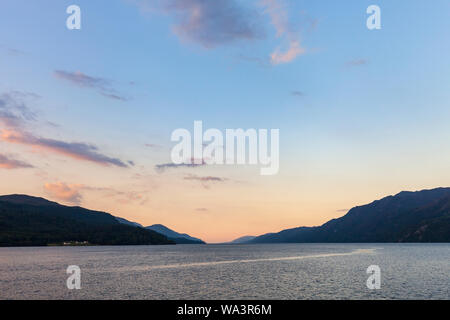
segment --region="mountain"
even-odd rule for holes
[[[175,243],[166,237],[153,231],[138,227],[122,224],[113,216],[104,212],[94,211],[78,207],[69,207],[40,198],[23,195],[0,196],[0,246],[43,246],[55,244],[72,243],[86,243],[94,245],[134,245],[171,244]]]
[[[154,224],[154,225],[146,227],[146,229],[151,230],[152,230],[165,236],[169,239],[173,241],[178,244],[205,244],[205,242],[200,239],[189,236],[191,235],[185,234],[181,234],[170,229],[163,225],[159,224]]]
[[[248,242],[254,239],[255,238],[257,237],[254,236],[245,236],[238,238],[228,243],[233,244],[240,244]]]
[[[413,192],[401,192],[394,196],[389,196],[366,205],[353,208],[343,217],[331,220],[321,226],[315,227],[302,227],[285,230],[277,233],[266,234],[255,238],[247,243],[314,243],[385,242],[450,242],[450,188],[438,188],[436,189]]]
[[[47,200],[43,198],[38,197],[34,197],[26,195],[16,194],[12,194],[14,195],[8,195],[0,196],[0,201],[6,202],[14,204],[32,205],[37,206],[60,206],[58,203]]]
[[[200,239],[192,237],[187,234],[181,234],[164,226],[160,224],[156,224],[151,226],[146,227],[145,229],[154,231],[165,236],[169,239],[173,241],[178,244],[205,244],[205,242]],[[141,224],[134,222],[129,221],[123,218],[115,217],[120,223],[132,226],[144,228]]]
[[[120,217],[115,217],[115,218],[119,223],[127,225],[136,227],[140,227],[142,228],[144,227],[140,224],[135,222],[132,222]]]

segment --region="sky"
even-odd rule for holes
[[[4,0],[0,2],[0,194],[26,194],[43,197],[67,205],[76,205],[107,212],[146,225],[159,223],[209,242],[222,242],[246,235],[256,235],[299,226],[315,226],[343,215],[351,208],[405,190],[418,190],[450,185],[450,80],[449,1],[396,0],[297,1],[281,0],[169,0],[51,1]],[[195,120],[201,120],[205,129],[280,129],[280,165],[278,175],[261,176],[256,165],[226,165],[171,166],[172,132],[180,127],[192,131]],[[74,4],[81,8],[81,30],[68,30],[66,8]],[[368,6],[374,4],[381,8],[381,29],[369,30],[366,25]]]

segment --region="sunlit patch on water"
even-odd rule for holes
[[[138,272],[141,271],[146,271],[158,269],[190,268],[193,267],[204,267],[220,265],[233,264],[250,263],[284,261],[297,260],[319,258],[334,257],[345,256],[349,256],[363,254],[375,254],[376,248],[370,249],[357,249],[350,252],[342,253],[329,253],[309,255],[282,257],[267,258],[251,259],[227,260],[223,261],[214,261],[179,264],[158,265],[154,266],[139,266],[125,269],[128,271]],[[113,271],[121,271],[116,269]]]

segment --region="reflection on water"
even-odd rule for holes
[[[273,244],[269,245],[193,245],[159,246],[11,248],[0,248],[0,299],[450,299],[450,245],[444,244]],[[369,290],[366,286],[366,268],[371,265],[380,265],[382,280],[380,290]],[[81,290],[68,290],[66,286],[66,268],[70,265],[78,265],[81,269]]]

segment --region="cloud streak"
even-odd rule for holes
[[[159,149],[163,147],[162,145],[151,143],[147,143],[146,142],[145,147],[155,149]]]
[[[364,59],[353,59],[355,60],[348,61],[346,64],[347,67],[356,67],[366,65],[368,64],[368,60]]]
[[[159,164],[155,165],[155,170],[160,173],[164,172],[167,169],[188,168],[193,168],[202,166],[206,165],[206,162],[204,161],[203,160],[201,164],[194,163],[194,161],[192,158],[191,163],[184,163],[180,164],[170,163]]]
[[[205,182],[222,182],[226,181],[226,179],[218,177],[212,176],[202,176],[190,175],[185,177],[184,176],[184,180],[191,180]]]
[[[291,94],[298,97],[303,97],[304,95],[304,93],[303,92],[298,90],[293,90],[295,91],[291,91]]]
[[[98,148],[93,145],[80,142],[66,142],[58,140],[38,137],[33,135],[30,133],[11,130],[3,130],[0,135],[0,139],[6,142],[25,145],[32,147],[38,150],[45,150],[64,155],[75,159],[88,161],[103,165],[111,165],[124,168],[128,167],[128,165],[120,159],[109,157],[98,152]]]
[[[0,154],[0,168],[5,169],[9,169],[28,168],[33,168],[33,166],[25,162],[15,159],[10,156],[4,155],[5,154]]]
[[[203,188],[208,189],[210,188],[210,184],[213,183],[220,183],[225,182],[228,180],[227,179],[215,176],[201,176],[193,175],[189,175],[184,177],[184,180],[195,181],[196,181],[200,182],[203,187]]]
[[[36,121],[36,114],[28,108],[24,101],[27,97],[38,98],[35,94],[17,91],[11,91],[11,92],[0,94],[0,124],[7,126],[13,127],[17,127],[21,126],[24,121]]]
[[[136,203],[143,205],[147,202],[148,198],[145,196],[145,192],[139,192],[131,190],[123,191],[119,191],[113,188],[105,187],[95,187],[82,184],[69,184],[62,182],[56,182],[54,183],[45,183],[44,188],[47,193],[57,200],[69,202],[76,204],[80,204],[83,199],[83,192],[88,191],[91,193],[96,192],[100,193],[100,197],[106,197],[115,199],[119,203],[123,204]]]
[[[72,72],[60,70],[55,70],[53,74],[57,79],[61,79],[79,87],[93,89],[97,91],[101,95],[107,98],[115,100],[123,101],[127,101],[128,99],[118,94],[116,90],[112,88],[111,81],[103,78],[90,76],[86,74],[79,71]]]
[[[35,120],[35,115],[20,98],[22,96],[28,96],[29,94],[13,92],[0,95],[0,140],[5,142],[24,145],[34,148],[36,150],[44,150],[64,155],[75,159],[88,161],[104,165],[111,165],[124,168],[129,166],[133,166],[133,162],[128,162],[128,164],[117,158],[110,157],[100,153],[98,148],[94,145],[81,142],[67,142],[59,140],[40,137],[29,132],[24,128],[27,121]]]
[[[25,52],[22,51],[17,49],[8,47],[3,45],[0,45],[0,49],[2,49],[7,53],[12,56],[20,56],[25,55]]]

